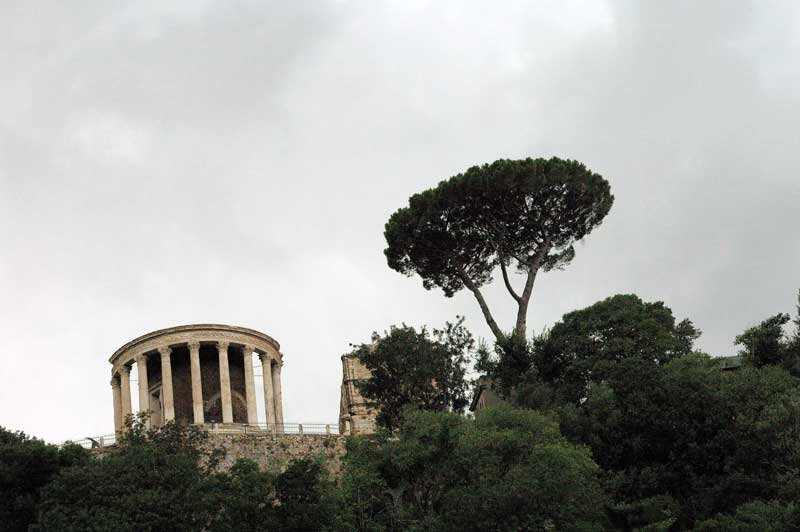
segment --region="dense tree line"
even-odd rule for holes
[[[96,456],[74,446],[58,447],[3,430],[6,441],[0,452],[5,484],[0,510],[7,519],[0,528],[11,531],[57,532],[258,531],[442,530],[602,530],[604,497],[596,466],[585,447],[572,444],[562,436],[554,419],[533,411],[507,409],[483,413],[473,420],[454,413],[410,409],[404,411],[402,423],[393,431],[384,430],[371,438],[351,438],[340,479],[331,479],[318,457],[299,458],[278,475],[262,471],[253,462],[239,459],[228,471],[218,467],[222,453],[202,430],[170,424],[156,430],[147,430],[141,420],[133,420],[119,444]],[[58,457],[44,474],[38,464],[43,448]]]
[[[775,328],[771,318],[743,333],[742,366],[726,372],[718,359],[694,350],[693,344],[700,333],[689,320],[677,321],[664,303],[647,303],[633,295],[618,295],[566,315],[548,331],[530,341],[515,345],[512,339],[499,341],[493,349],[478,349],[477,364],[496,384],[494,391],[505,398],[507,407],[478,413],[473,421],[454,415],[452,405],[439,404],[438,414],[413,414],[433,407],[408,393],[400,425],[386,426],[393,438],[378,440],[385,455],[373,458],[381,474],[378,492],[414,491],[414,470],[424,475],[425,487],[443,497],[476,474],[484,481],[460,493],[464,507],[449,499],[447,507],[458,507],[457,514],[470,516],[466,524],[431,502],[427,507],[438,517],[423,516],[416,500],[399,499],[394,506],[372,506],[374,515],[410,519],[409,529],[450,530],[445,523],[456,523],[464,530],[471,530],[469,523],[496,530],[577,530],[581,529],[616,530],[794,530],[797,524],[800,484],[800,378],[791,371],[800,361],[800,306],[794,332]],[[549,420],[562,445],[585,452],[545,474],[566,485],[575,480],[597,495],[592,505],[604,508],[586,520],[560,521],[542,512],[540,493],[534,497],[502,473],[490,473],[499,463],[485,456],[459,468],[457,442],[440,451],[453,436],[447,418],[482,427],[513,418]],[[405,462],[399,467],[393,461],[419,458],[401,445],[421,424],[428,432],[416,438],[415,452],[431,454],[430,461],[415,469]],[[379,338],[363,361],[373,369],[381,365],[382,343],[388,338]],[[527,493],[512,504],[491,497],[490,493]],[[378,371],[363,390],[368,397],[386,378]],[[526,444],[516,460],[533,457],[535,444]],[[375,441],[358,448],[361,455],[378,452]],[[575,477],[569,470],[585,466],[596,473]],[[566,492],[557,491],[560,502],[555,505],[572,505]],[[471,513],[477,503],[490,525]],[[443,425],[440,434],[429,430],[435,418]],[[458,350],[449,352],[455,362],[464,355]],[[495,436],[483,431],[487,448]],[[467,493],[481,494],[479,499],[470,499]],[[436,474],[442,464],[447,475]],[[543,475],[532,468],[527,475]],[[403,374],[402,364],[392,371]]]
[[[778,340],[742,344],[743,367],[724,372],[718,360],[692,349],[699,332],[687,321],[676,321],[668,307],[629,295],[615,296],[566,315],[546,333],[525,344],[524,364],[504,358],[504,349],[478,349],[460,321],[434,333],[399,326],[353,349],[369,367],[383,366],[361,390],[380,407],[385,404],[393,415],[379,418],[382,427],[375,436],[349,438],[341,475],[333,479],[317,456],[298,460],[278,475],[262,471],[254,463],[242,460],[226,471],[218,468],[221,452],[201,429],[171,425],[148,431],[141,419],[132,420],[120,443],[97,458],[78,446],[52,446],[23,434],[0,430],[0,511],[4,530],[22,531],[293,530],[363,531],[578,530],[797,530],[800,523],[800,379],[790,371],[800,328],[775,330],[770,319],[741,335]],[[463,367],[467,356],[475,356],[493,378],[501,379],[510,365],[523,369],[504,395],[507,405],[463,416],[466,379]],[[411,352],[408,364],[401,364],[403,345]],[[381,383],[398,396],[385,400]],[[750,354],[757,344],[759,356]]]
[[[253,461],[239,460],[228,471],[218,467],[224,451],[214,446],[207,433],[193,426],[179,426],[171,423],[157,430],[147,430],[143,418],[129,420],[128,429],[116,446],[104,449],[100,456],[73,445],[58,447],[0,428],[0,477],[2,492],[0,499],[0,531],[81,532],[236,531],[252,532],[274,530],[299,531],[335,529],[337,496],[320,460],[312,456],[294,461],[280,475],[261,471]]]
[[[563,267],[574,258],[574,244],[601,224],[614,202],[607,181],[576,161],[550,159],[501,160],[472,168],[410,198],[408,204],[390,216],[385,229],[387,266],[407,275],[418,274],[426,288],[440,287],[448,298],[463,287],[473,293],[496,340],[494,346],[480,346],[475,366],[512,408],[535,410],[556,420],[567,442],[587,447],[598,467],[607,502],[605,527],[623,530],[683,530],[697,527],[708,530],[799,530],[796,510],[800,465],[800,304],[793,333],[787,330],[791,316],[780,312],[737,336],[742,364],[738,370],[723,372],[719,361],[693,349],[700,332],[690,320],[677,321],[663,302],[646,303],[634,295],[617,295],[566,315],[547,332],[528,338],[525,318],[537,273]],[[494,319],[481,290],[498,270],[519,311],[512,331],[503,330]],[[526,280],[522,291],[515,290],[509,268],[513,263]],[[421,402],[411,399],[408,407],[423,408]]]

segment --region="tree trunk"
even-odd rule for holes
[[[466,274],[465,272],[461,272],[460,276],[465,285],[474,295],[479,304],[488,325],[498,341],[506,340],[506,336],[499,327],[493,317],[488,306],[479,289]]]
[[[538,271],[531,269],[528,274],[526,281],[525,287],[522,294],[518,300],[518,309],[515,328],[512,336],[525,340],[526,339],[527,317],[527,313],[534,283]]]
[[[526,341],[527,312],[535,280],[539,269],[543,259],[548,254],[551,247],[551,242],[549,238],[544,240],[536,253],[530,260],[525,263],[528,269],[528,273],[525,286],[522,293],[517,300],[518,302],[518,310],[516,324],[513,336]]]

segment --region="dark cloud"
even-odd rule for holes
[[[537,331],[571,310],[618,292],[636,292],[646,299],[661,300],[705,330],[700,346],[716,355],[733,353],[732,337],[767,314],[790,310],[799,281],[800,243],[795,235],[800,201],[800,139],[798,7],[788,3],[611,2],[466,4],[460,2],[310,3],[141,3],[123,8],[102,2],[81,5],[6,3],[0,8],[0,314],[0,423],[54,439],[110,431],[112,417],[107,358],[120,344],[149,330],[189,322],[221,322],[255,327],[279,339],[286,354],[284,390],[287,421],[336,421],[342,351],[393,323],[440,325],[459,312],[478,335],[489,333],[469,293],[449,300],[386,268],[382,254],[382,223],[409,195],[471,165],[504,157],[560,155],[579,159],[610,179],[617,201],[605,223],[581,245],[572,266],[539,278],[530,318]],[[514,311],[499,285],[486,293],[502,324],[510,322]]]

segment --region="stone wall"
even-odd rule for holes
[[[342,458],[345,453],[345,437],[336,435],[264,434],[209,434],[209,445],[222,447],[227,453],[221,465],[224,470],[230,468],[237,459],[245,458],[256,462],[262,470],[278,473],[283,471],[291,461],[306,457],[321,457],[326,468],[332,476],[339,476],[342,466]]]
[[[341,356],[343,367],[343,378],[341,388],[339,425],[340,434],[371,434],[375,432],[376,424],[376,411],[373,405],[363,397],[358,388],[357,382],[371,378],[371,371],[361,363],[357,356],[350,354]]]

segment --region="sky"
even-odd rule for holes
[[[382,226],[408,197],[474,165],[505,158],[560,156],[579,160],[609,180],[616,201],[604,223],[577,246],[575,260],[564,270],[539,275],[529,313],[529,328],[539,332],[566,313],[618,293],[634,293],[648,301],[665,301],[679,319],[689,318],[704,332],[696,346],[714,355],[735,355],[734,336],[771,314],[794,311],[800,274],[800,5],[795,2],[596,1],[486,2],[436,1],[180,2],[38,2],[9,0],[0,3],[0,425],[55,441],[113,432],[109,356],[125,342],[153,330],[189,323],[221,323],[255,328],[279,340],[284,353],[283,402],[286,422],[337,422],[343,353],[393,324],[438,327],[462,314],[476,337],[492,337],[470,292],[450,298],[386,267]],[[497,277],[485,294],[499,323],[510,330],[516,307]]]

